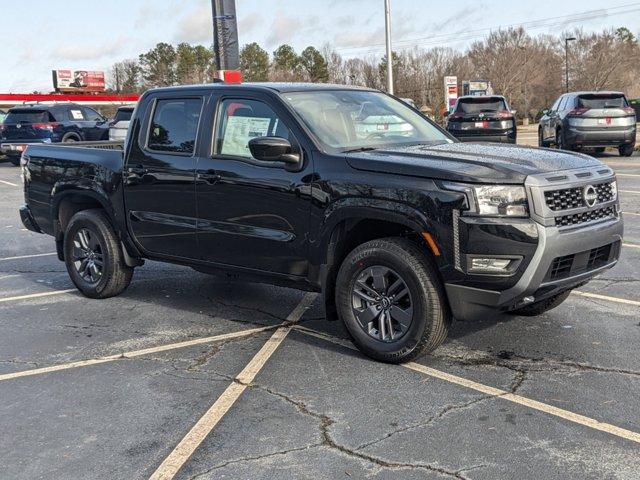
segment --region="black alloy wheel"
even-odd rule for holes
[[[406,283],[398,273],[388,267],[376,265],[364,269],[358,277],[352,288],[352,310],[360,326],[367,334],[378,341],[391,342],[398,340],[407,332],[411,325],[413,318],[413,303],[411,295]]]
[[[76,233],[73,239],[73,245],[72,260],[75,268],[80,277],[90,285],[95,285],[99,283],[103,275],[104,263],[103,256],[104,248],[99,239],[98,235],[88,228],[81,228]]]

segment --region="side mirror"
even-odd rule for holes
[[[550,113],[550,110],[548,109],[543,109],[541,113],[543,114],[541,115],[546,115]]]
[[[257,137],[250,140],[248,144],[250,150],[253,157],[259,161],[272,162],[282,162],[288,165],[297,165],[300,161],[300,154],[294,152],[291,144],[287,139],[280,137]]]

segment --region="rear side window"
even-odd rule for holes
[[[469,114],[487,112],[494,112],[508,109],[504,100],[498,97],[480,97],[476,98],[459,99],[457,110],[460,112]]]
[[[582,108],[595,109],[618,108],[623,108],[628,106],[625,96],[621,94],[586,94],[578,96],[578,107]]]
[[[73,121],[82,121],[86,120],[86,119],[81,108],[72,108],[70,109],[69,110],[69,118]]]
[[[158,100],[155,105],[148,138],[147,148],[151,150],[184,154],[192,154],[194,150],[203,99],[172,99]]]
[[[7,116],[4,123],[11,124],[26,123],[24,124],[37,123],[45,123],[54,122],[55,120],[49,112],[45,110],[11,110]]]
[[[133,114],[133,109],[119,109],[116,113],[114,120],[114,122],[129,121],[131,120],[132,112]]]

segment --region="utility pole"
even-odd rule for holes
[[[238,35],[235,0],[212,0],[214,47],[214,55],[216,67],[219,71],[234,70],[239,70],[239,56]]]
[[[387,68],[387,90],[389,94],[394,94],[393,67],[392,47],[391,42],[391,21],[390,4],[390,0],[385,0],[385,22],[386,44]]]
[[[565,84],[566,90],[565,94],[569,92],[569,64],[568,51],[569,43],[570,41],[574,41],[577,39],[574,37],[567,37],[569,38],[565,38]]]

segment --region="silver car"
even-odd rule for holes
[[[129,127],[130,120],[132,116],[135,106],[130,105],[119,107],[113,120],[110,124],[109,133],[109,141],[124,141]]]

